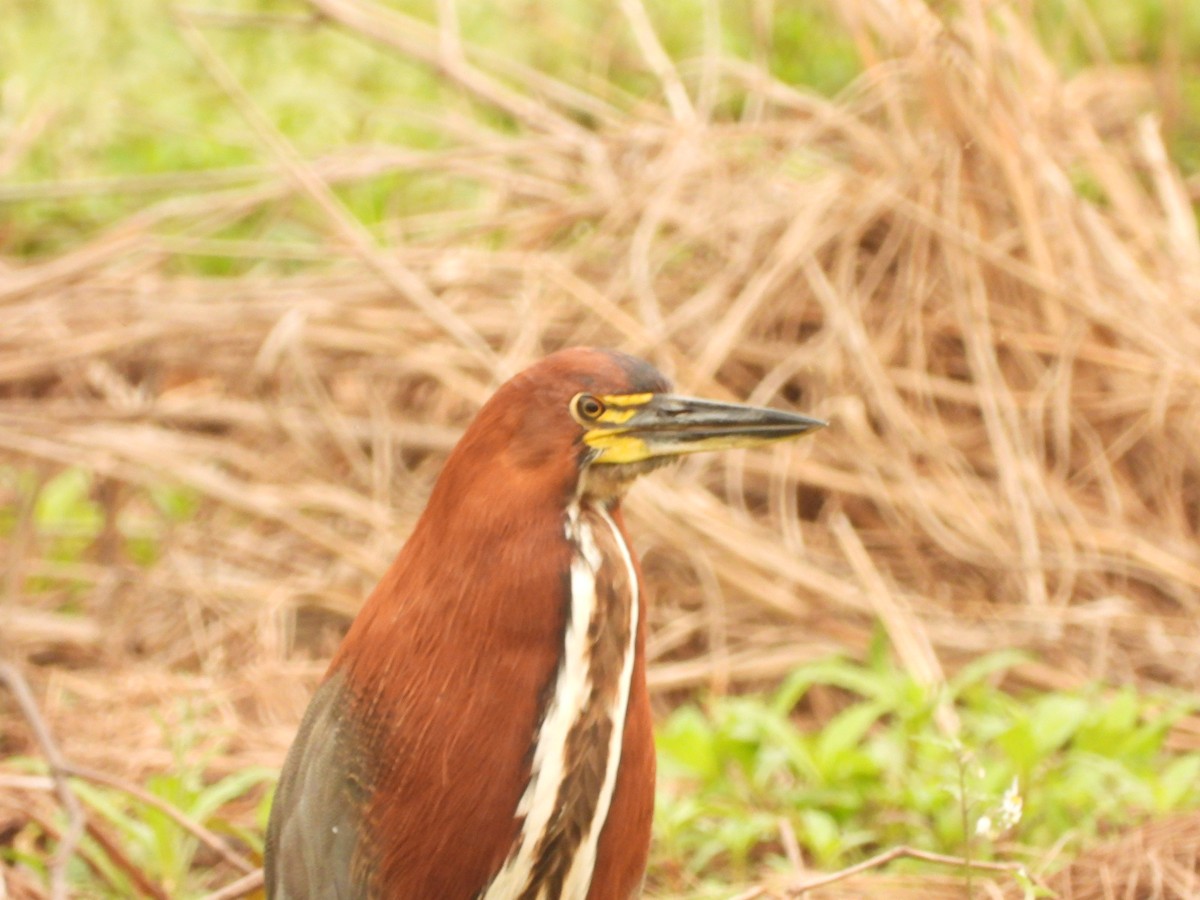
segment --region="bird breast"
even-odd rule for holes
[[[639,586],[633,556],[607,505],[580,499],[568,508],[564,524],[565,535],[572,548],[567,616],[560,662],[534,738],[530,778],[516,810],[522,824],[504,866],[481,896],[486,900],[536,900],[540,898],[586,898],[596,862],[597,847],[615,789],[633,677],[640,606]]]

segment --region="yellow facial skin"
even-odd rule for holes
[[[599,453],[591,460],[593,464],[601,463],[608,464],[628,464],[649,459],[652,455],[646,441],[634,435],[597,429],[586,433],[584,437],[584,442]]]
[[[610,425],[623,425],[652,401],[655,395],[651,393],[641,393],[628,395],[603,395],[598,398],[605,406],[605,410],[595,422]]]

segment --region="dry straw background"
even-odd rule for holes
[[[686,392],[794,408],[830,419],[832,427],[798,446],[690,462],[640,483],[626,505],[652,593],[651,677],[661,709],[693,688],[729,690],[772,682],[798,664],[840,650],[859,654],[881,620],[905,668],[929,683],[997,646],[1027,648],[1040,660],[1017,670],[1027,684],[1060,688],[1097,678],[1195,684],[1200,671],[1200,249],[1190,188],[1167,158],[1147,84],[1134,74],[1096,67],[1068,80],[1050,63],[1019,6],[969,3],[951,17],[918,0],[839,3],[867,73],[834,101],[774,81],[758,67],[710,54],[680,70],[668,59],[637,2],[620,4],[660,92],[654,102],[580,90],[495,58],[464,54],[454,36],[356,0],[312,0],[326,17],[393,52],[425,60],[476,102],[517,126],[499,131],[447,113],[448,151],[364,147],[304,160],[259,115],[193,25],[180,25],[277,163],[262,171],[196,177],[92,242],[39,263],[0,269],[0,459],[51,476],[68,466],[89,470],[109,524],[83,563],[63,564],[37,554],[27,510],[7,544],[0,650],[26,670],[68,757],[136,781],[173,763],[160,727],[190,698],[214,733],[234,734],[213,776],[258,763],[277,766],[336,638],[405,537],[454,438],[497,383],[543,353],[571,344],[613,345],[653,360]],[[348,215],[333,190],[385,172],[418,173],[471,191],[461,212],[394,216],[380,242]],[[201,498],[197,515],[165,531],[160,559],[147,568],[122,557],[120,517],[148,514],[144,488],[186,484]],[[268,247],[213,238],[230,223],[255,215],[305,218],[321,239]],[[207,253],[296,259],[295,275],[181,276],[177,259]],[[55,593],[21,591],[37,575],[83,581],[87,590],[68,614]],[[0,703],[4,751],[33,751],[14,707]],[[713,121],[712,108],[731,90],[749,96],[742,119]],[[1176,741],[1200,744],[1200,720],[1184,720]]]

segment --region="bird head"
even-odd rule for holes
[[[800,414],[740,404],[693,398],[672,393],[670,382],[649,363],[623,353],[590,348],[572,348],[550,355],[505,383],[479,413],[456,453],[503,462],[511,480],[548,483],[568,494],[618,498],[636,477],[688,453],[757,446],[797,437],[827,424]]]

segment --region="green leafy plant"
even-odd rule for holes
[[[864,665],[839,657],[798,668],[772,695],[716,698],[678,708],[658,728],[660,780],[656,871],[664,882],[710,877],[743,878],[763,864],[784,866],[780,829],[788,827],[814,866],[833,869],[897,845],[990,859],[1021,846],[1045,848],[1064,838],[1078,846],[1104,829],[1200,804],[1200,753],[1170,753],[1165,742],[1173,722],[1197,706],[1192,697],[1095,686],[1083,690],[1014,696],[998,687],[997,678],[1024,659],[1019,653],[999,652],[967,666],[941,691],[923,687],[893,663],[880,643]],[[841,705],[840,711],[819,722],[806,715],[806,699],[819,688]],[[940,704],[950,706],[960,724],[958,735],[946,735],[937,725]]]
[[[158,806],[122,790],[74,777],[72,788],[106,837],[102,843],[93,836],[85,837],[68,875],[77,896],[122,898],[143,895],[129,873],[130,866],[172,898],[200,897],[217,887],[212,880],[218,873],[214,858],[198,865],[202,845],[194,833]],[[217,835],[233,841],[248,857],[261,858],[269,792],[263,788],[272,785],[279,774],[271,768],[252,766],[215,779],[208,775],[213,762],[227,751],[227,738],[201,734],[201,717],[186,707],[172,717],[174,724],[161,723],[172,750],[173,766],[148,777],[140,789]],[[9,854],[36,873],[47,876],[47,854]],[[41,760],[8,760],[8,764],[33,772],[45,771]],[[245,805],[251,804],[256,811],[256,827],[246,826]]]

